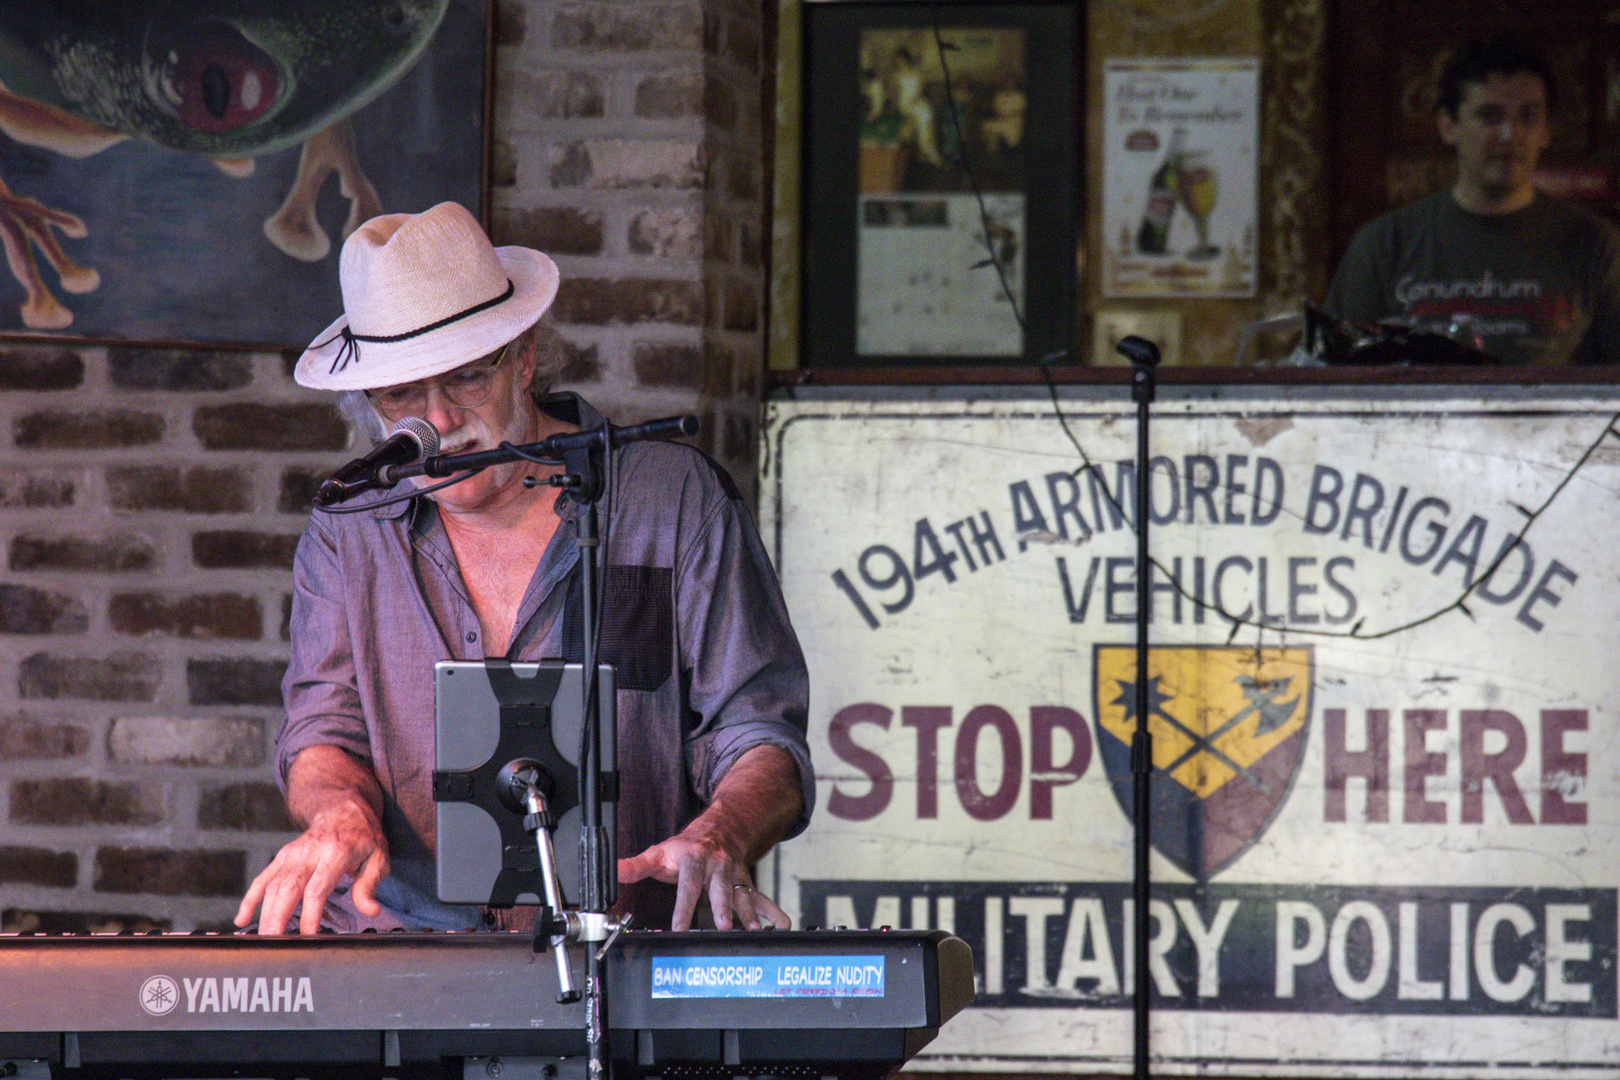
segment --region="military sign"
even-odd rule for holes
[[[770,407],[762,485],[762,528],[809,662],[818,805],[809,831],[782,846],[761,877],[801,926],[947,928],[973,948],[979,995],[923,1052],[913,1069],[1130,1073],[1134,987],[1148,981],[1156,1074],[1613,1079],[1620,1054],[1616,892],[1620,890],[1620,760],[1614,753],[1620,550],[1611,540],[1620,486],[1620,389],[1393,388],[1372,402],[1362,388],[1160,387],[1145,475],[1136,463],[1134,407],[1121,387],[1070,387],[1050,396],[904,400],[899,390],[820,398],[810,388]],[[1140,719],[1151,735],[1150,899],[1145,913],[1134,905],[1131,745]],[[1138,708],[1135,494],[1146,483],[1150,562],[1145,708]],[[1135,971],[1134,940],[1145,926],[1149,968]]]

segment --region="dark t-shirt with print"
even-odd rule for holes
[[[1462,210],[1449,193],[1440,193],[1378,217],[1358,231],[1327,292],[1323,307],[1338,318],[1367,322],[1398,319],[1423,329],[1440,330],[1453,322],[1479,335],[1487,353],[1512,364],[1599,364],[1620,362],[1620,234],[1611,224],[1586,211],[1540,194],[1523,210],[1503,215],[1479,215]]]

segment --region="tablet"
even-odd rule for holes
[[[551,836],[565,907],[578,905],[581,894],[582,873],[579,756],[584,694],[583,664],[557,660],[523,661],[439,661],[435,667],[435,769],[433,779],[437,829],[436,888],[442,902],[505,906],[543,903],[544,889],[535,837],[524,830],[522,809],[502,794],[516,761],[536,763],[556,827]],[[612,902],[616,880],[614,855],[616,764],[614,668],[599,664],[600,737],[607,902]]]

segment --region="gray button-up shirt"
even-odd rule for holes
[[[604,515],[606,579],[600,661],[616,665],[619,770],[617,855],[627,857],[675,834],[701,810],[732,763],[754,745],[773,745],[788,751],[798,765],[805,810],[793,833],[805,826],[816,794],[806,739],[808,675],[777,581],[750,515],[728,475],[710,459],[685,445],[645,442],[617,448],[612,459],[612,503]],[[336,745],[370,765],[381,782],[392,872],[377,894],[386,916],[373,920],[355,913],[344,890],[328,904],[328,923],[338,929],[402,926],[448,929],[473,926],[482,909],[439,904],[434,894],[435,810],[431,787],[434,764],[434,663],[441,659],[484,659],[480,625],[437,510],[426,498],[350,515],[315,513],[296,550],[290,662],[282,687],[287,715],[276,744],[281,783],[298,752],[314,744]],[[558,502],[563,520],[525,591],[507,659],[580,658],[579,557],[572,503]],[[674,887],[647,883],[624,891],[641,924],[666,920]],[[587,428],[600,422],[593,408],[573,395],[554,395],[541,404],[548,413]]]

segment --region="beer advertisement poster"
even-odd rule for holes
[[[1135,409],[1124,386],[1064,386],[1052,394],[919,391],[909,397],[801,387],[767,408],[760,522],[812,674],[808,724],[819,800],[807,832],[782,844],[760,878],[801,926],[949,930],[972,948],[978,993],[908,1069],[1085,1075],[1131,1072],[1133,987],[1151,980],[1153,1075],[1492,1079],[1614,1077],[1620,1057],[1616,938],[1620,855],[1620,782],[1612,624],[1620,607],[1620,549],[1609,536],[1620,479],[1619,399],[1607,388],[1388,387],[1373,401],[1362,386],[1243,388],[1160,384],[1150,436],[1147,721],[1151,741],[1151,896],[1145,916],[1133,904],[1132,740],[1137,718]],[[1133,940],[1144,916],[1150,943],[1146,976],[1133,970]]]
[[[1102,253],[1103,295],[1109,298],[1183,297],[1249,297],[1257,288],[1257,179],[1259,62],[1251,58],[1192,60],[1108,60],[1105,69]]]

